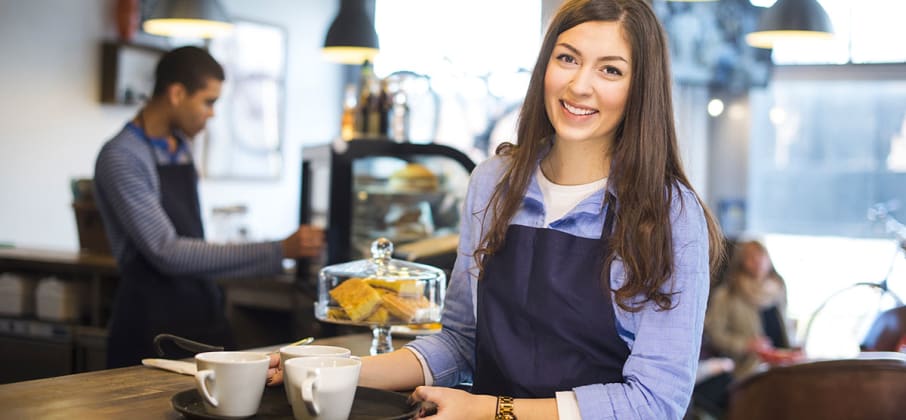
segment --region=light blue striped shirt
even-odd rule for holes
[[[152,148],[140,133],[127,126],[103,146],[96,161],[94,183],[96,201],[102,216],[114,257],[121,263],[140,253],[162,274],[177,276],[199,276],[211,278],[242,277],[276,274],[282,272],[282,251],[280,242],[271,242],[232,244],[212,244],[203,240],[178,236],[161,203],[160,185],[156,167],[160,159],[166,165],[172,158],[157,148]],[[185,151],[191,163],[191,155],[186,147]],[[176,159],[176,163],[184,159]]]
[[[689,402],[695,379],[709,285],[708,230],[702,209],[691,190],[680,186],[671,204],[672,239],[675,262],[674,276],[667,286],[677,293],[673,297],[674,308],[663,312],[650,302],[639,312],[626,312],[614,304],[618,333],[631,352],[623,367],[623,383],[589,384],[574,388],[581,415],[584,420],[607,419],[682,419]],[[451,277],[443,314],[443,329],[439,334],[419,338],[406,346],[418,353],[428,366],[435,385],[452,386],[471,380],[475,362],[475,347],[477,280],[473,253],[491,218],[484,209],[510,158],[495,156],[479,165],[472,174],[463,212],[457,258]],[[599,238],[604,222],[604,189],[583,200],[562,218],[547,227],[585,238]],[[543,207],[543,198],[537,180],[532,178],[524,201],[535,201],[519,211],[510,223],[544,229],[544,212],[526,211],[526,207]],[[617,290],[625,281],[624,268],[618,258],[611,266],[611,286]]]

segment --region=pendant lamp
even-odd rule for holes
[[[378,36],[374,28],[373,9],[374,1],[364,0],[341,0],[339,12],[330,26],[325,38],[322,51],[326,59],[338,63],[360,65],[367,61],[373,61],[379,50]]]
[[[832,27],[829,17],[821,5],[815,0],[778,0],[773,6],[763,12],[759,22],[757,31],[748,34],[745,39],[750,46],[771,49],[777,41],[792,39],[800,40],[804,39],[827,40],[833,38]]]
[[[233,26],[230,19],[218,0],[158,0],[150,16],[143,24],[143,30],[148,33],[156,35],[175,37],[210,38],[226,34],[231,31]]]

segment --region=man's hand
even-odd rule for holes
[[[324,246],[324,233],[323,229],[307,225],[301,225],[297,231],[282,241],[283,256],[287,258],[315,257],[320,254]]]

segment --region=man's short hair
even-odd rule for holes
[[[153,96],[157,96],[163,94],[171,84],[178,83],[184,85],[188,94],[192,94],[197,90],[204,88],[207,80],[213,78],[223,82],[225,77],[222,66],[204,49],[192,46],[187,46],[174,49],[163,55],[159,61],[156,68]]]

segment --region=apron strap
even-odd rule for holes
[[[609,192],[605,191],[606,196],[605,199],[605,209],[606,207],[605,219],[600,238],[602,240],[607,240],[612,232],[612,230],[615,214],[615,199],[614,195]]]

